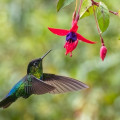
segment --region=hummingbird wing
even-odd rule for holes
[[[56,88],[52,86],[48,84],[47,84],[31,75],[26,75],[25,77],[16,84],[14,86],[2,101],[0,101],[0,108],[3,107],[1,108],[6,108],[8,107],[20,97],[27,98],[32,94],[39,94],[37,95],[42,94],[44,94],[49,92],[55,89]]]
[[[49,93],[54,94],[65,93],[66,92],[77,91],[81,89],[87,88],[89,87],[85,84],[79,81],[72,78],[62,76],[51,74],[43,73],[43,81],[48,84],[53,86],[56,88],[54,90],[49,92]]]
[[[25,82],[25,93],[30,94],[37,94],[38,95],[47,93],[55,89],[55,87],[45,83],[42,81],[38,79],[32,75],[28,76]]]

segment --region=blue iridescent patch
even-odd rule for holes
[[[69,32],[66,37],[66,41],[69,42],[67,41],[71,42],[75,42],[77,40],[77,36],[76,33],[72,32]]]

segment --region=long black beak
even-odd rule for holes
[[[49,50],[46,54],[41,57],[42,60],[47,54],[51,52],[51,50]]]

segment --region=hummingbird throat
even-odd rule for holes
[[[39,79],[42,79],[43,73],[42,65],[40,68],[38,66],[37,68],[32,66],[30,70],[30,73],[28,73],[34,76]]]

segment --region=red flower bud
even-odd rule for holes
[[[107,48],[104,46],[102,46],[100,50],[100,56],[102,60],[103,62],[105,58],[107,53]]]

